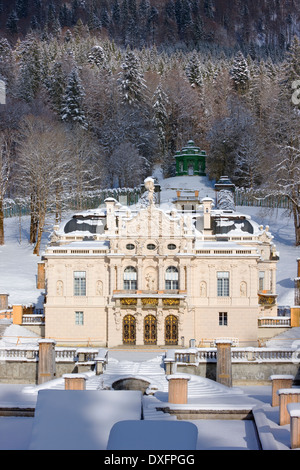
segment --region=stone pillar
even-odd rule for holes
[[[39,340],[39,353],[38,376],[38,384],[42,384],[46,382],[54,379],[56,371],[55,362],[55,347],[56,341],[49,339]]]
[[[65,390],[85,390],[86,388],[86,376],[83,374],[65,374],[63,376],[65,383]]]
[[[294,376],[290,375],[273,375],[269,377],[272,382],[272,406],[279,406],[279,398],[278,393],[277,393],[279,389],[290,388],[292,387],[293,379],[294,381]]]
[[[175,404],[187,404],[188,400],[188,381],[190,380],[190,376],[186,374],[176,374],[167,376],[167,379],[169,383],[168,396],[168,402]]]
[[[0,310],[7,310],[8,308],[8,294],[0,294]]]
[[[228,387],[232,387],[232,375],[231,352],[231,346],[232,342],[229,340],[216,340],[217,348],[217,368],[216,381]]]
[[[45,266],[44,262],[40,262],[38,263],[37,278],[37,289],[45,289]]]
[[[13,305],[13,324],[20,325],[22,324],[23,310],[23,306],[21,305]]]
[[[290,388],[288,389],[282,389],[278,390],[279,400],[279,422],[280,426],[285,425],[290,423],[290,417],[288,412],[287,405],[291,403],[300,403],[300,389],[298,388]]]
[[[290,437],[291,449],[295,449],[300,448],[300,404],[299,404],[292,403],[287,405],[287,407],[290,417]]]

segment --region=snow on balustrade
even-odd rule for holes
[[[235,347],[231,349],[231,358],[233,363],[236,362],[300,362],[300,349],[285,348],[255,348],[251,347],[241,348]],[[175,363],[182,363],[191,364],[207,362],[217,362],[217,348],[192,348],[192,355],[189,349],[177,351],[175,349],[174,357]]]

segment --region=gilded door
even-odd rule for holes
[[[132,315],[126,315],[123,320],[123,343],[126,344],[135,344],[136,342],[136,321],[134,316]]]
[[[151,315],[147,315],[144,320],[144,344],[156,344],[157,342],[157,324],[155,316]]]
[[[178,343],[178,321],[177,317],[173,315],[170,315],[166,317],[165,322],[165,344],[168,345],[177,345]]]

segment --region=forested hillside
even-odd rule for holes
[[[166,176],[172,176],[174,169],[174,153],[191,139],[208,153],[208,171],[211,179],[227,174],[237,185],[253,190],[259,189],[287,195],[294,205],[295,228],[299,227],[299,110],[300,48],[298,36],[298,2],[283,1],[152,0],[74,1],[67,3],[58,1],[20,0],[9,2],[2,0],[0,4],[0,77],[6,84],[6,104],[0,106],[0,244],[4,242],[1,224],[3,202],[29,200],[32,208],[32,242],[36,242],[44,226],[46,211],[52,208],[58,219],[67,195],[74,194],[80,209],[85,192],[104,187],[134,187],[152,172],[154,163],[161,163]]]
[[[0,0],[0,27],[3,33],[11,35],[13,40],[18,35],[25,35],[30,29],[57,34],[61,29],[73,27],[79,19],[93,32],[100,33],[122,46],[141,47],[148,47],[154,44],[158,46],[196,47],[205,41],[223,46],[255,49],[258,44],[272,50],[284,49],[299,30],[299,0],[144,0],[72,0],[67,2],[63,0]]]

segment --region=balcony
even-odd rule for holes
[[[276,305],[277,294],[274,294],[269,291],[259,291],[258,294],[258,301],[259,305],[266,307],[272,307]]]
[[[112,298],[116,302],[116,306],[122,308],[134,308],[138,307],[146,309],[153,308],[179,308],[184,306],[184,301],[186,297],[186,291],[173,290],[155,291],[140,290],[134,291],[123,290],[121,291],[114,291]]]
[[[284,328],[290,328],[291,326],[291,318],[289,317],[262,317],[258,319],[258,327],[262,328],[263,327],[268,327],[275,328],[273,327]]]

